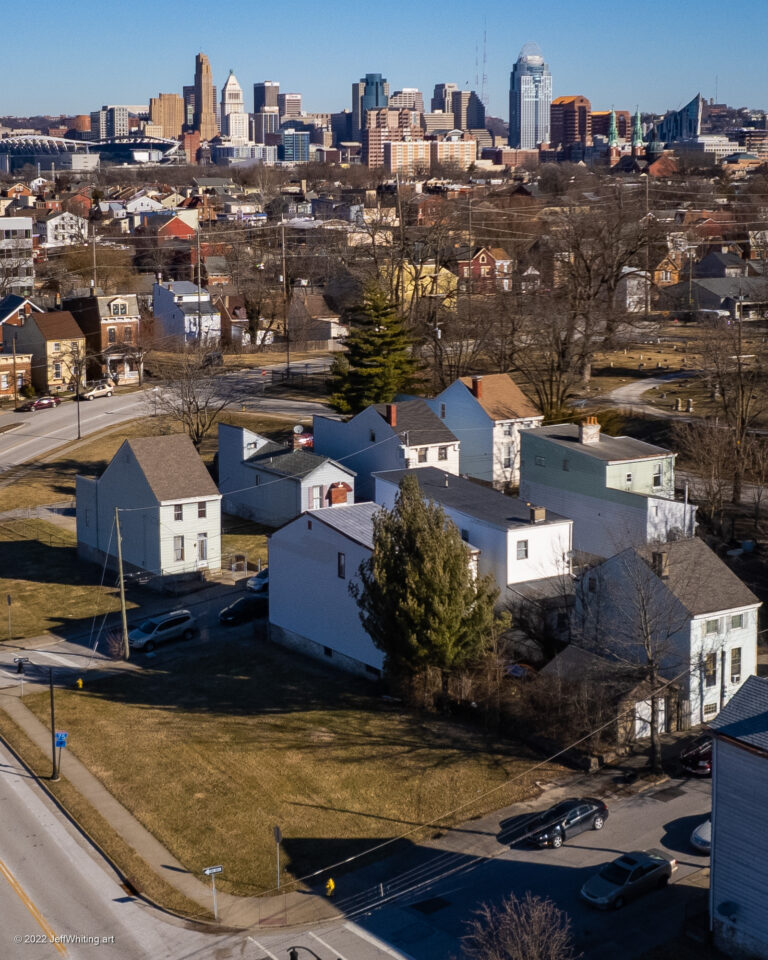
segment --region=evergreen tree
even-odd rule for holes
[[[354,414],[372,404],[392,401],[397,393],[411,389],[418,369],[418,362],[412,354],[412,342],[393,306],[384,293],[378,289],[372,288],[366,292],[360,314],[352,321],[350,334],[346,341],[346,355],[335,359],[331,369],[331,401],[339,411]]]
[[[458,530],[438,504],[424,501],[416,477],[411,474],[403,477],[393,511],[382,510],[374,518],[374,544],[371,557],[362,564],[359,573],[360,583],[352,582],[349,589],[359,604],[361,621],[376,647],[385,654],[387,671],[394,676],[416,674],[431,666],[446,670],[462,667],[481,655],[493,631],[495,601],[499,592],[490,576],[475,578],[469,564],[469,551]]]

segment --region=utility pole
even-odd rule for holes
[[[59,774],[57,762],[56,751],[55,718],[53,675],[53,668],[49,666],[49,682],[50,702],[51,724],[52,771],[51,781],[59,781]]]
[[[640,174],[645,178],[645,218],[646,222],[645,255],[645,276],[644,280],[645,298],[645,319],[647,323],[649,318],[650,300],[650,283],[649,260],[650,225],[649,214],[649,184],[650,178],[647,173]]]
[[[202,323],[201,300],[201,254],[200,231],[199,215],[198,220],[196,235],[197,267],[197,288],[198,310],[198,340],[200,341],[202,337]]]
[[[92,258],[93,274],[92,285],[95,291],[97,277],[96,258],[95,226],[96,225],[92,225],[91,235],[92,245]]]
[[[12,371],[13,381],[13,390],[14,406],[18,401],[18,387],[17,374],[16,351],[16,342],[15,337],[12,340],[13,367]]]
[[[127,619],[124,582],[122,555],[122,544],[119,520],[119,509],[116,505],[115,510],[115,519],[117,550],[120,596],[122,629],[124,656],[127,661],[130,656],[130,650],[128,636]]]
[[[286,338],[286,380],[290,375],[290,334],[288,320],[288,305],[287,284],[286,261],[285,234],[284,223],[281,221],[281,250],[282,272],[282,278],[284,309],[284,331]]]

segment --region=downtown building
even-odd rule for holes
[[[210,141],[218,135],[218,126],[216,112],[216,95],[212,80],[211,68],[208,58],[205,54],[199,53],[196,57],[196,63],[194,89],[194,101],[193,124],[194,131],[199,133],[201,141]]]
[[[509,145],[515,149],[532,150],[550,142],[550,112],[552,101],[552,76],[539,47],[534,43],[526,43],[523,48],[511,72],[509,102]]]

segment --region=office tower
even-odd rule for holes
[[[271,81],[262,81],[254,84],[253,88],[254,106],[254,113],[258,113],[265,108],[278,108],[279,86],[279,82]]]
[[[91,122],[91,139],[100,140],[111,138],[129,136],[129,125],[128,108],[124,106],[103,106],[100,110],[91,112],[90,116]]]
[[[302,111],[301,94],[295,93],[283,93],[278,95],[277,99],[281,123],[292,118],[300,117]]]
[[[302,162],[308,162],[309,156],[310,133],[307,131],[302,131],[289,128],[281,131],[281,142],[278,147],[278,157],[281,161],[297,163]]]
[[[441,111],[447,113],[452,112],[452,94],[458,90],[458,85],[455,83],[441,83],[435,85],[431,102],[431,112]]]
[[[578,95],[557,97],[553,100],[550,109],[550,143],[554,148],[561,147],[566,149],[574,145],[588,146],[592,144],[592,119],[591,102],[586,98]]]
[[[221,100],[221,127],[224,134],[230,137],[234,136],[248,138],[248,126],[247,115],[244,110],[244,101],[242,89],[231,69],[229,75],[222,89]],[[237,128],[237,132],[233,133],[230,122],[230,116],[236,117],[233,123]],[[243,122],[246,124],[243,131]],[[246,118],[244,122],[242,118]]]
[[[156,97],[150,99],[149,109],[150,123],[163,129],[161,136],[172,139],[180,139],[185,120],[184,100],[178,94],[170,93],[161,93]]]
[[[611,124],[615,121],[617,137],[621,140],[629,140],[631,136],[632,124],[631,114],[626,110],[591,111],[591,128],[593,137],[600,136],[610,139],[611,135]]]
[[[354,133],[358,136],[365,127],[365,115],[367,110],[376,110],[387,107],[389,95],[389,82],[379,74],[369,73],[352,87],[353,100],[352,104]]]
[[[212,140],[218,133],[215,106],[215,94],[212,82],[211,68],[208,57],[201,53],[196,56],[195,82],[194,86],[195,104],[193,120],[193,127],[200,135],[202,141]]]
[[[527,43],[523,47],[511,73],[510,84],[509,145],[518,149],[535,149],[542,143],[550,143],[550,112],[552,97],[552,79],[548,64],[544,60],[541,51],[536,43]]]
[[[389,97],[388,106],[392,108],[403,108],[423,114],[425,112],[424,105],[423,94],[416,88],[405,88],[396,92]]]
[[[195,99],[194,85],[184,85],[182,89],[182,94],[184,105],[184,125],[191,129],[194,121]]]
[[[275,107],[265,107],[258,112],[253,114],[251,118],[252,122],[252,140],[256,143],[266,143],[266,135],[278,133],[279,126],[279,110],[276,105]]]
[[[485,108],[481,100],[474,91],[454,91],[451,98],[451,108],[454,120],[454,127],[461,130],[478,129],[485,129]]]
[[[337,145],[341,143],[353,141],[354,135],[352,128],[352,111],[344,110],[339,112],[331,114],[330,123],[333,136],[333,144]]]

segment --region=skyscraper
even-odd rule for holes
[[[369,73],[357,83],[353,84],[352,91],[352,101],[353,123],[355,136],[359,137],[363,128],[365,128],[365,114],[367,110],[381,109],[387,107],[389,96],[389,82],[379,74]]]
[[[302,111],[301,94],[295,93],[283,93],[278,95],[278,105],[281,121],[282,123],[285,119],[300,117]]]
[[[279,82],[271,81],[262,81],[254,84],[253,88],[254,102],[254,113],[258,113],[265,108],[276,108],[280,105],[278,104],[279,90]]]
[[[231,69],[229,75],[222,89],[221,102],[221,127],[224,134],[229,137],[243,140],[247,140],[249,135],[249,116],[244,110],[244,101],[242,89]]]
[[[164,137],[175,139],[180,139],[185,119],[185,112],[184,101],[178,94],[170,93],[160,93],[157,98],[150,98],[150,122],[162,127]]]
[[[194,130],[198,132],[202,141],[212,140],[218,133],[215,106],[215,97],[209,60],[205,54],[199,53],[196,57],[195,82],[195,102],[193,124]]]
[[[441,83],[435,84],[431,101],[431,112],[440,111],[447,113],[452,112],[452,94],[458,90],[458,85],[455,83]]]
[[[481,129],[485,128],[485,108],[481,100],[474,91],[453,91],[451,99],[451,110],[453,114],[453,124],[455,128],[460,130]]]
[[[552,79],[548,64],[544,60],[541,51],[536,43],[525,43],[511,73],[510,84],[509,143],[513,148],[530,150],[535,149],[542,143],[550,143],[550,111],[552,99]]]

